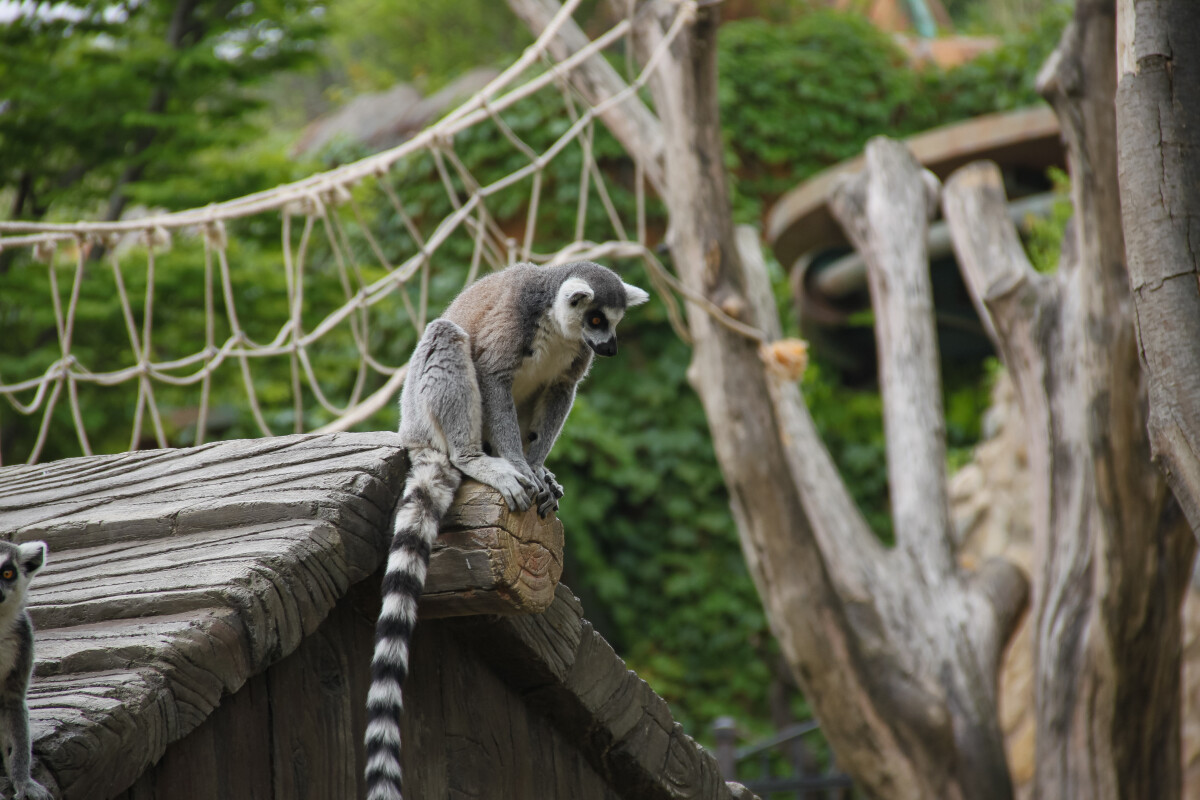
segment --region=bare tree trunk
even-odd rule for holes
[[[940,188],[898,143],[878,139],[867,147],[864,172],[839,186],[830,204],[868,265],[877,332],[897,548],[888,551],[871,534],[834,468],[796,387],[764,372],[756,342],[731,330],[694,302],[687,309],[695,349],[689,377],[704,404],[747,560],[781,647],[845,768],[870,796],[893,798],[1007,798],[1012,792],[996,718],[995,683],[999,657],[1026,600],[1026,578],[1008,563],[991,562],[974,575],[958,569],[947,520],[943,421],[924,236]],[[1153,465],[1123,255],[1115,163],[1113,0],[1077,0],[1075,20],[1042,75],[1042,85],[1059,113],[1068,145],[1077,217],[1056,276],[1033,273],[1006,213],[999,173],[981,164],[962,170],[949,182],[943,204],[964,272],[980,306],[990,313],[999,346],[1018,386],[1030,429],[1038,555],[1034,581],[1039,754],[1035,793],[1043,799],[1177,798],[1180,790],[1179,605],[1196,543]],[[772,341],[781,328],[755,237],[734,237],[716,106],[716,6],[702,5],[655,72],[650,85],[666,145],[664,176],[673,262],[687,288]],[[673,3],[641,6],[637,45],[644,55],[662,41]]]
[[[1034,607],[1037,746],[1035,796],[1042,798],[1177,798],[1180,792],[1180,605],[1195,545],[1186,524],[1150,461],[1143,388],[1135,342],[1128,285],[1122,261],[1121,212],[1117,193],[1115,117],[1113,113],[1115,26],[1112,0],[1078,0],[1075,18],[1038,80],[1060,119],[1067,145],[1076,215],[1065,240],[1062,263],[1054,276],[1037,275],[1029,264],[1007,215],[1000,174],[993,165],[976,164],[959,171],[948,181],[943,206],[967,284],[990,312],[1000,350],[1017,386],[1028,425],[1035,544]]]
[[[1194,0],[1119,0],[1118,84],[1116,106],[1118,128],[1121,201],[1138,339],[1149,383],[1151,441],[1155,458],[1187,515],[1193,533],[1200,536],[1200,256],[1200,5]]]
[[[721,326],[695,304],[688,306],[695,351],[689,376],[704,404],[748,560],[784,653],[838,753],[839,762],[871,796],[898,798],[1008,798],[1011,790],[995,708],[995,680],[999,654],[1026,599],[1024,577],[1012,566],[996,562],[974,577],[959,573],[950,547],[944,485],[944,442],[923,235],[918,230],[908,238],[906,258],[886,262],[882,302],[897,323],[881,336],[903,338],[881,354],[891,379],[887,393],[889,450],[903,466],[893,473],[899,548],[887,552],[870,532],[837,474],[795,386],[766,375],[754,342]],[[780,329],[763,264],[752,248],[740,255],[732,227],[716,104],[716,7],[701,7],[691,28],[675,42],[650,83],[666,142],[666,200],[671,213],[670,248],[684,284],[730,314],[776,338]],[[915,195],[922,228],[931,202],[922,174],[902,148],[885,143],[867,158],[881,161],[882,178],[846,188],[847,203],[889,210],[881,198],[896,185]],[[639,30],[639,48],[648,53],[662,37],[665,23],[648,14]]]

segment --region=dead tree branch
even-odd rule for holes
[[[1138,339],[1149,385],[1151,443],[1155,457],[1188,518],[1193,534],[1200,536],[1200,56],[1200,7],[1192,0],[1162,0],[1155,2],[1119,1],[1119,74],[1116,105],[1121,202]]]

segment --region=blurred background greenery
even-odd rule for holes
[[[328,5],[310,0],[190,2],[183,0],[74,6],[78,14],[15,15],[0,33],[0,216],[11,219],[113,218],[131,207],[181,209],[261,190],[364,155],[362,146],[337,140],[311,156],[291,154],[304,123],[361,92],[409,81],[427,94],[477,66],[504,66],[531,38],[495,0],[350,0]],[[582,597],[588,616],[637,672],[663,695],[690,734],[704,736],[716,715],[733,714],[753,733],[806,711],[785,672],[744,563],[701,407],[685,380],[690,351],[671,329],[663,305],[656,301],[624,321],[621,358],[596,364],[550,462],[567,491],[561,512],[568,536],[566,583]],[[1002,46],[958,68],[914,67],[895,41],[857,13],[832,11],[810,2],[732,2],[720,34],[721,108],[737,218],[759,224],[775,199],[802,180],[858,152],[873,135],[903,136],[974,115],[1036,104],[1033,79],[1069,16],[1071,5],[1055,0],[948,0],[945,5],[959,29],[1001,37]],[[803,382],[805,398],[849,487],[880,537],[891,537],[879,396],[872,386],[847,386],[818,353]],[[46,301],[48,270],[11,250],[0,255],[0,377],[36,376],[59,355],[53,312]],[[268,340],[285,317],[279,222],[254,217],[230,229],[241,317],[252,338]],[[154,351],[159,359],[194,351],[204,328],[202,255],[180,251],[158,275]],[[120,362],[129,344],[111,281],[83,281],[75,353],[93,369]],[[546,171],[539,230],[544,241],[572,240],[582,156],[569,150]],[[987,368],[946,382],[950,462],[960,464],[976,440],[988,390]],[[82,387],[86,419],[97,453],[127,449],[135,384],[109,389]],[[430,160],[416,160],[391,176],[414,220],[438,220],[451,209]],[[515,132],[540,152],[566,127],[561,104],[542,94],[522,103],[504,116]],[[296,421],[285,364],[256,370],[255,389],[276,410],[267,421],[277,433],[329,421],[319,407]],[[255,436],[238,373],[230,367],[214,383],[214,426],[222,438]],[[454,143],[467,166],[486,183],[512,171],[517,155],[507,143],[468,131]],[[461,285],[472,244],[464,236],[449,242],[436,259],[431,296],[436,308]],[[157,390],[171,440],[188,443],[197,401],[195,388]],[[343,398],[354,378],[343,366],[355,345],[347,338],[330,342],[313,368],[328,393]],[[0,441],[5,464],[25,458],[39,422],[0,407]],[[399,364],[414,345],[412,323],[399,311],[370,332],[377,348]],[[315,321],[343,301],[338,276],[329,271],[313,273],[304,317]],[[389,204],[363,197],[386,249],[412,246]],[[80,453],[64,407],[41,458],[46,461]],[[595,153],[606,174],[630,170],[628,158],[607,132],[597,131]],[[123,262],[135,309],[145,290],[144,254],[130,253]],[[1064,219],[1039,228],[1037,252],[1054,252]],[[771,263],[782,315],[794,327],[783,270]],[[502,219],[523,219],[522,198],[516,194],[495,206]],[[610,187],[617,207],[631,209],[634,195],[617,180]],[[396,412],[391,406],[362,428],[395,428]],[[649,285],[639,267],[619,264],[631,282]],[[603,15],[599,2],[589,0],[581,18]],[[58,264],[59,283],[68,284],[74,264]],[[663,211],[651,204],[650,225],[664,226]]]

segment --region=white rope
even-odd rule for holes
[[[683,292],[682,285],[662,267],[646,242],[645,170],[635,157],[635,218],[622,219],[593,152],[596,117],[639,93],[687,20],[691,2],[676,3],[676,18],[638,74],[627,60],[630,84],[595,106],[588,106],[571,85],[573,71],[624,39],[629,54],[632,15],[559,63],[550,56],[548,46],[582,1],[568,0],[535,42],[513,64],[449,115],[399,146],[306,179],[221,203],[127,221],[58,223],[22,221],[0,222],[0,250],[28,250],[45,262],[59,348],[56,358],[38,375],[0,375],[0,394],[17,414],[42,417],[26,460],[36,462],[44,451],[64,393],[81,453],[91,455],[95,438],[86,428],[87,396],[79,388],[138,384],[131,410],[129,448],[142,447],[147,422],[155,445],[168,445],[168,429],[156,388],[193,392],[194,434],[187,443],[201,444],[212,436],[213,407],[238,381],[225,376],[227,361],[237,364],[242,400],[258,433],[346,430],[386,407],[403,383],[407,364],[390,364],[371,350],[401,315],[419,337],[430,314],[431,281],[442,246],[461,232],[472,248],[465,283],[475,280],[483,267],[499,268],[519,258],[547,265],[580,259],[642,259],[667,302],[669,317],[682,334],[682,318],[671,290]],[[243,295],[248,281],[231,245],[231,222],[264,215],[280,228],[286,316],[268,341],[256,341],[263,323],[250,315]],[[169,248],[194,249],[203,259],[203,331],[195,331],[195,352],[155,359],[155,320],[170,303],[155,287],[171,267]],[[90,334],[77,325],[82,284],[108,277],[118,302],[127,341],[128,362],[99,369],[80,362],[72,342]],[[537,250],[546,166],[573,145],[582,151],[573,242],[550,253]],[[452,210],[426,234],[404,207],[403,192],[392,180],[399,165],[428,156]],[[481,185],[454,149],[455,135],[479,125],[490,126],[526,163],[492,183]],[[568,128],[540,154],[524,140],[501,115],[544,89],[561,95]],[[397,254],[372,227],[362,204],[362,192],[377,190],[413,245]],[[514,235],[493,213],[489,200],[528,181],[522,230]],[[266,359],[284,360],[290,397],[267,396],[255,382],[255,365]],[[329,360],[332,347],[353,355],[337,359],[345,395],[337,398],[323,385],[322,358]],[[588,241],[587,214],[593,190],[605,213],[608,241]],[[329,299],[310,285],[317,275],[340,286],[342,302],[318,317],[309,306]],[[135,252],[145,253],[144,294],[135,299],[122,261]],[[63,306],[57,273],[62,254],[74,253],[69,300]],[[96,247],[104,248],[108,270],[88,260]],[[323,424],[306,424],[306,397]],[[415,279],[416,302],[408,290]]]

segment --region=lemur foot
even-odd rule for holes
[[[534,472],[538,477],[541,487],[536,499],[539,516],[543,518],[552,511],[557,511],[559,507],[558,500],[565,494],[561,485],[557,483],[554,474],[543,466],[534,468]]]
[[[552,493],[556,499],[564,496],[564,489],[556,480],[556,476],[543,466],[533,468],[542,485],[542,488]]]
[[[54,800],[53,794],[39,783],[31,779],[15,786],[15,791],[14,800]]]

